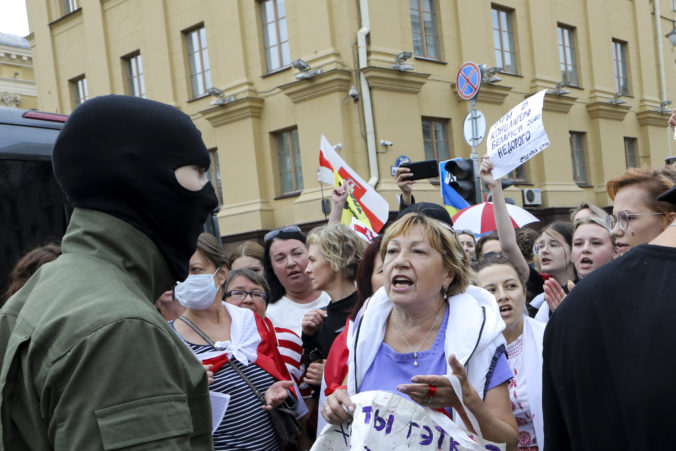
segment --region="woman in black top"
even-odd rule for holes
[[[321,383],[324,361],[336,336],[342,331],[357,300],[357,294],[355,286],[356,271],[364,251],[366,243],[343,224],[331,224],[313,229],[307,237],[309,263],[306,270],[315,290],[322,290],[329,294],[331,301],[329,305],[322,309],[313,309],[304,316],[302,326],[303,349],[306,363],[310,363],[304,380],[310,384],[318,387]]]

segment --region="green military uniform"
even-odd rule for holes
[[[94,210],[76,209],[62,244],[63,256],[43,267],[0,311],[0,352],[4,352],[0,364],[1,450],[37,450],[160,449],[165,450],[212,449],[210,405],[205,371],[190,351],[172,331],[152,303],[172,282],[171,271],[155,245],[145,234],[118,218]]]

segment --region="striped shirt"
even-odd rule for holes
[[[279,443],[268,413],[261,408],[262,403],[249,386],[230,365],[226,364],[214,374],[214,382],[209,386],[209,390],[231,395],[228,407],[222,422],[213,434],[214,450],[248,450],[252,451],[279,450]],[[275,382],[274,378],[264,370],[253,363],[245,366],[235,359],[230,360],[244,373],[262,395]],[[202,353],[217,350],[209,345],[188,344],[194,353]]]
[[[303,397],[309,397],[312,390],[310,386],[302,381],[305,370],[305,366],[302,360],[302,340],[295,332],[289,329],[278,327],[274,327],[278,343],[278,349],[282,357],[284,363],[300,390]]]

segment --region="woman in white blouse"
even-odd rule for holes
[[[512,410],[519,429],[519,451],[543,451],[544,438],[541,395],[542,377],[542,347],[545,324],[528,317],[525,313],[526,303],[526,290],[524,281],[520,276],[515,264],[508,258],[503,256],[493,256],[482,260],[479,264],[477,276],[478,285],[494,295],[499,307],[501,316],[506,325],[503,335],[507,343],[508,362],[514,376],[509,385],[509,392]]]

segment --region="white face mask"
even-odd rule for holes
[[[220,267],[212,274],[205,274],[189,275],[184,282],[178,282],[175,287],[174,292],[176,298],[180,304],[187,308],[197,310],[205,310],[211,306],[215,298],[219,288],[216,284],[214,277]]]

